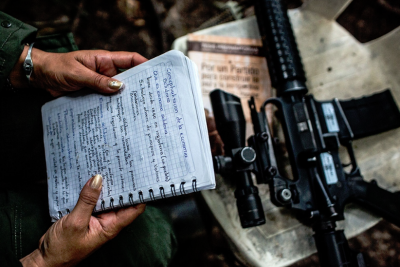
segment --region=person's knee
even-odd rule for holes
[[[163,213],[159,209],[149,206],[148,206],[142,215],[120,234],[130,236],[137,239],[140,248],[131,248],[141,252],[139,257],[150,264],[149,266],[167,266],[172,259],[177,249],[177,241],[171,223]]]
[[[147,206],[146,211],[140,216],[130,225],[121,231],[116,238],[112,240],[86,260],[84,266],[168,266],[176,252],[177,248],[177,241],[171,223],[161,211],[151,206]]]

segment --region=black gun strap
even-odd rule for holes
[[[357,139],[377,134],[400,127],[400,113],[395,101],[389,89],[385,90],[385,91],[368,96],[363,97],[358,99],[354,99],[339,101],[348,122],[354,135],[353,139]]]

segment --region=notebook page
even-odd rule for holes
[[[186,182],[186,192],[191,190],[190,181],[194,179],[199,183],[214,187],[214,182],[204,165],[204,148],[198,140],[201,140],[191,86],[183,54],[172,51],[127,71],[115,77],[125,83],[125,88],[113,96],[94,94],[82,94],[60,98],[45,105],[42,110],[49,191],[49,205],[52,218],[57,220],[59,210],[63,215],[74,207],[82,187],[93,174],[100,173],[103,177],[103,189],[96,210],[104,208],[103,200],[108,205],[112,199],[124,198],[126,204],[129,193],[133,195],[132,199],[136,204],[141,200],[150,200],[149,189],[156,191],[161,187],[168,189],[174,183],[178,189],[182,182]],[[170,197],[171,193],[166,189],[165,194]]]
[[[202,139],[201,139],[203,147],[204,155],[204,161],[207,168],[210,176],[214,176],[214,171],[213,167],[211,150],[210,143],[208,136],[208,131],[207,124],[205,119],[204,104],[203,106],[202,95],[201,90],[196,90],[201,88],[197,73],[198,73],[197,67],[195,63],[191,61],[188,57],[185,57],[185,60],[188,67],[189,77],[192,84],[193,92],[193,97],[196,101],[195,100],[195,105],[199,123],[199,130],[201,134]],[[200,191],[204,185],[200,184],[196,184],[198,185]],[[210,188],[208,184],[206,184],[205,187]],[[211,188],[215,188],[215,185]]]

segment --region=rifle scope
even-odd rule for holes
[[[226,177],[232,177],[236,184],[235,196],[237,200],[237,207],[242,227],[246,228],[260,225],[265,223],[265,218],[261,200],[258,194],[258,189],[253,183],[251,175],[251,171],[256,157],[256,153],[253,148],[245,146],[245,131],[246,123],[240,100],[238,97],[218,89],[210,92],[210,97],[215,119],[217,129],[224,143],[225,156],[219,156],[214,158],[214,168],[217,173],[221,173]]]

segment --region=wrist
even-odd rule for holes
[[[28,52],[24,62],[23,64],[23,68],[29,85],[30,85],[30,80],[33,70],[34,65],[33,67],[32,55],[32,51],[34,43],[33,41],[29,46]]]
[[[45,69],[44,65],[48,54],[51,54],[49,53],[36,48],[33,48],[31,57],[34,65],[33,71],[30,78],[30,83],[31,87],[38,88],[44,88],[42,84],[41,83],[45,78],[42,74],[44,73],[43,69]]]
[[[34,66],[32,72],[30,76],[30,83],[27,78],[26,73],[23,67],[25,60],[28,54],[29,47],[30,46],[26,45],[17,62],[13,68],[9,76],[9,81],[13,87],[19,89],[33,87],[37,87],[36,85],[38,81],[37,77],[42,65],[43,58],[45,57],[46,52],[39,49],[33,47],[31,51],[31,58]]]
[[[21,264],[25,267],[44,267],[46,266],[43,256],[39,250],[40,249],[37,249],[33,251],[33,252],[21,259],[20,260]]]

